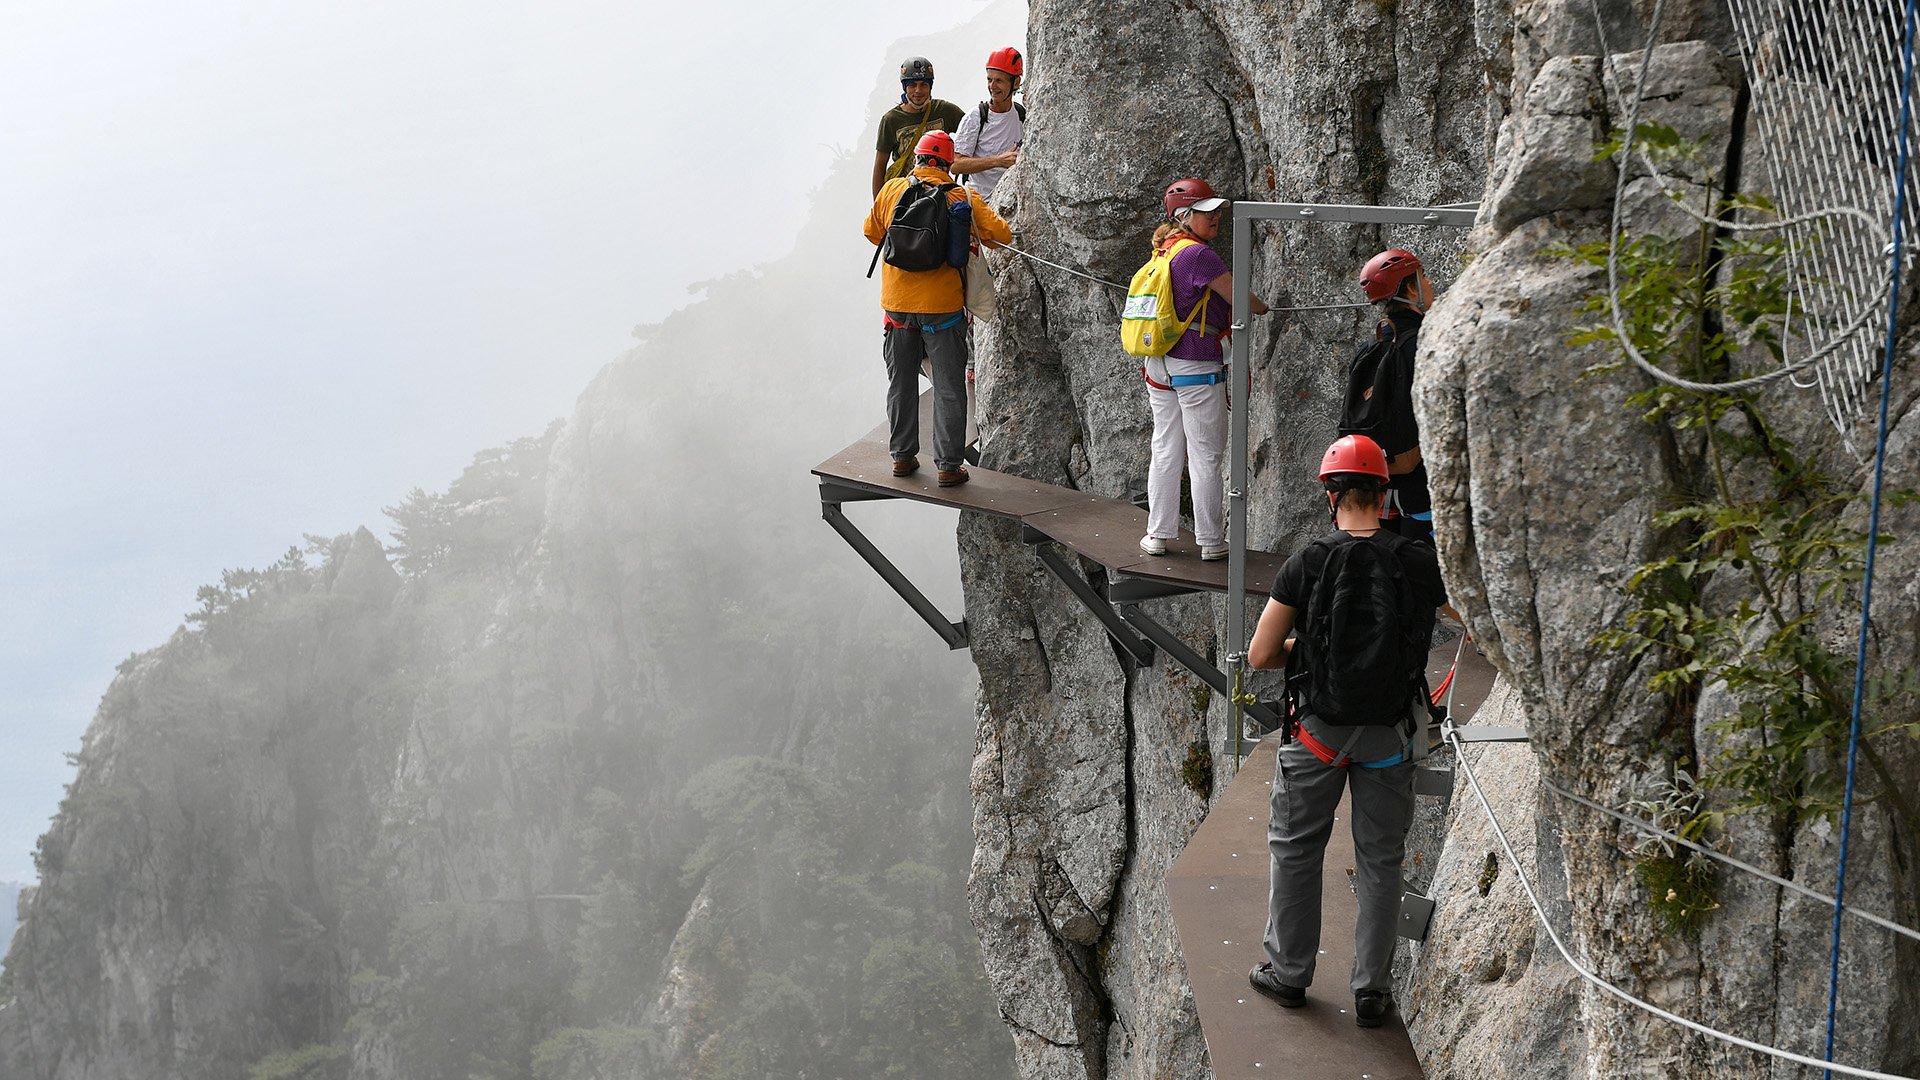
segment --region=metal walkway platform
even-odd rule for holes
[[[939,488],[924,445],[921,470],[903,479],[892,476],[885,423],[811,470],[822,480],[824,503],[831,485],[849,489],[845,500],[902,498],[1012,519],[1106,568],[1112,574],[1162,583],[1182,591],[1226,591],[1227,561],[1202,562],[1192,533],[1183,529],[1180,538],[1169,542],[1166,556],[1147,556],[1137,546],[1146,529],[1147,513],[1133,504],[972,466],[968,484]],[[1249,550],[1247,593],[1265,595],[1285,556]],[[921,397],[923,443],[931,428],[931,393]]]
[[[969,644],[966,620],[949,620],[844,513],[845,502],[906,499],[1018,521],[1036,557],[1105,627],[1124,663],[1150,667],[1158,650],[1167,653],[1222,695],[1230,692],[1229,676],[1166,629],[1139,605],[1144,601],[1167,596],[1228,590],[1229,562],[1200,560],[1196,539],[1185,529],[1162,556],[1146,556],[1137,546],[1146,529],[1147,512],[1134,504],[973,466],[968,483],[940,488],[923,451],[920,471],[905,477],[892,476],[887,426],[883,424],[811,470],[819,478],[823,517],[950,647],[957,650]],[[1245,594],[1264,596],[1285,558],[1272,552],[1246,551]],[[1253,704],[1246,709],[1264,728],[1275,727],[1278,721],[1269,706]],[[1056,544],[1101,568],[1089,576],[1054,548]],[[931,391],[920,399],[922,435],[931,431]]]
[[[1260,742],[1167,873],[1166,887],[1199,1018],[1217,1080],[1330,1080],[1421,1080],[1424,1076],[1398,1012],[1380,1029],[1362,1029],[1355,1025],[1348,982],[1353,956],[1353,927],[1358,907],[1346,872],[1353,862],[1347,802],[1343,799],[1327,850],[1323,875],[1323,931],[1316,980],[1305,1007],[1286,1010],[1254,991],[1248,982],[1248,970],[1262,958],[1269,875],[1266,834],[1277,738],[1270,736]],[[1461,658],[1454,691],[1453,714],[1457,722],[1469,718],[1489,692],[1495,672],[1469,647]],[[1454,659],[1455,642],[1436,648],[1429,658],[1429,680],[1437,686]],[[1450,757],[1441,753],[1427,762],[1445,769]]]

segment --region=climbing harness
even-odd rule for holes
[[[936,324],[916,326],[896,319],[889,313],[883,313],[883,327],[888,330],[901,329],[916,329],[924,333],[932,333],[953,329],[966,321],[966,313],[963,311]]]
[[[1155,380],[1144,364],[1141,369],[1143,378],[1151,388],[1166,391],[1172,391],[1181,387],[1190,386],[1217,385],[1226,381],[1226,370],[1211,373],[1182,375],[1169,375],[1164,383]]]
[[[1466,629],[1462,627],[1461,638],[1456,650],[1456,654],[1444,679],[1432,692],[1430,699],[1433,705],[1439,706],[1444,695],[1447,699],[1446,715],[1450,718],[1452,698],[1451,691],[1468,636]]]
[[[1388,758],[1376,761],[1356,761],[1350,755],[1350,749],[1365,731],[1365,727],[1357,727],[1349,738],[1337,751],[1312,735],[1303,724],[1294,723],[1292,729],[1294,738],[1324,764],[1334,768],[1344,768],[1352,765],[1370,769],[1380,769],[1395,766],[1408,761],[1412,743]],[[1421,725],[1416,725],[1415,738],[1419,734],[1418,729]]]

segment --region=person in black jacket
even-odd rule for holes
[[[1420,327],[1433,298],[1432,286],[1418,258],[1404,249],[1387,249],[1369,260],[1358,278],[1369,300],[1381,305],[1382,313],[1376,328],[1376,342],[1392,343],[1381,359],[1377,378],[1364,377],[1364,387],[1350,384],[1341,433],[1359,433],[1372,437],[1386,453],[1390,473],[1382,516],[1388,527],[1410,539],[1433,544],[1433,518],[1427,471],[1421,452],[1417,418],[1413,412],[1412,388]],[[1378,394],[1385,398],[1374,428],[1363,430],[1353,423],[1354,413],[1365,408],[1364,402],[1355,400],[1356,393],[1365,399]]]
[[[1402,889],[1401,866],[1413,810],[1413,761],[1425,750],[1424,665],[1436,610],[1446,599],[1434,549],[1389,531],[1380,516],[1390,470],[1381,448],[1366,436],[1344,436],[1327,449],[1320,472],[1334,517],[1335,532],[1289,557],[1278,575],[1247,652],[1253,668],[1289,667],[1289,685],[1303,687],[1289,729],[1294,737],[1279,747],[1269,805],[1270,900],[1263,959],[1248,975],[1254,988],[1288,1008],[1302,1007],[1315,972],[1320,937],[1323,859],[1343,791],[1350,786],[1355,888],[1359,902],[1351,983],[1359,1026],[1379,1027],[1392,1009],[1391,970]]]

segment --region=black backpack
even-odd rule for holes
[[[1297,629],[1287,680],[1292,714],[1305,710],[1332,726],[1405,723],[1418,694],[1424,694],[1424,652],[1412,589],[1398,552],[1411,541],[1384,529],[1372,537],[1327,538],[1314,542],[1327,553]]]
[[[1349,364],[1338,435],[1366,435],[1391,455],[1404,452],[1419,443],[1410,400],[1411,376],[1404,359],[1403,347],[1418,338],[1403,341],[1398,327],[1389,322],[1387,335],[1358,348]]]
[[[978,107],[978,114],[979,130],[983,135],[990,111],[990,101],[981,101]],[[1017,101],[1012,104],[1018,117],[1024,125],[1027,113],[1023,104]],[[978,144],[978,138],[976,138],[975,150],[977,154]]]
[[[896,203],[883,245],[883,257],[890,266],[909,271],[926,271],[949,265],[951,218],[947,193],[959,185],[951,183],[936,184],[915,178],[902,193]]]

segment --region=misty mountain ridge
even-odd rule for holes
[[[30,887],[22,883],[14,882],[0,882],[0,942],[10,942],[17,923],[17,908],[21,893]],[[0,971],[4,971],[4,956],[0,954]]]
[[[0,1075],[43,1080],[143,1076],[348,1078],[669,1076],[878,1075],[899,1067],[928,1078],[1009,1074],[1009,1044],[986,990],[965,907],[973,673],[965,658],[926,649],[924,629],[816,517],[807,466],[879,422],[884,387],[872,290],[820,288],[825,274],[858,275],[871,249],[854,229],[868,202],[863,154],[838,163],[789,257],[701,285],[702,298],[636,334],[638,345],[595,377],[567,420],[479,455],[444,491],[417,489],[390,509],[390,544],[368,531],[305,539],[266,567],[225,572],[168,642],[122,663],[82,744],[74,782],[34,856],[41,878],[0,977]],[[922,513],[862,519],[907,571],[954,592],[950,515]],[[917,50],[979,56],[1005,35],[984,19]]]

